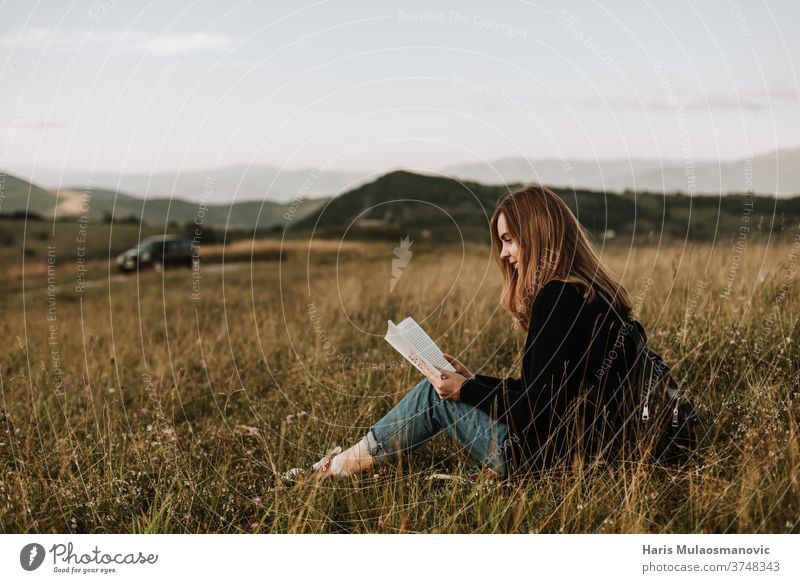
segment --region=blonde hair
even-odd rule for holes
[[[631,297],[616,276],[600,262],[600,258],[584,230],[573,213],[560,197],[546,187],[539,185],[531,185],[507,194],[499,200],[491,218],[491,235],[493,254],[499,265],[504,279],[504,288],[501,305],[513,315],[515,328],[527,331],[530,325],[531,308],[539,291],[553,279],[576,283],[583,288],[583,298],[588,302],[593,301],[598,288],[608,297],[619,314],[626,318],[632,311]],[[519,251],[519,259],[516,270],[506,261],[500,258],[502,244],[497,231],[497,223],[501,213],[505,216],[508,232],[517,244]]]

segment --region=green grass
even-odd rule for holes
[[[199,299],[193,301],[191,271],[173,270],[106,282],[78,296],[68,287],[57,292],[51,305],[43,291],[4,295],[0,360],[0,531],[14,532],[797,532],[800,515],[800,452],[798,446],[798,335],[800,260],[789,241],[776,246],[749,239],[739,262],[730,243],[605,248],[603,256],[634,294],[647,287],[640,315],[652,342],[682,382],[700,396],[702,414],[713,421],[711,444],[692,471],[677,472],[646,466],[559,467],[542,477],[502,486],[426,480],[434,472],[463,473],[476,464],[443,433],[397,465],[341,482],[283,488],[274,474],[316,461],[332,443],[348,446],[421,379],[382,339],[386,320],[412,315],[470,367],[495,376],[516,375],[524,336],[510,330],[510,317],[498,307],[501,281],[483,246],[418,250],[390,295],[392,243],[376,243],[337,262],[335,246],[310,254],[292,254],[286,261],[257,263],[250,269],[203,271]],[[729,297],[720,296],[734,265]],[[308,413],[287,424],[287,414]],[[61,380],[56,373],[54,349],[60,361]]]

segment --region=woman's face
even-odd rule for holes
[[[500,213],[498,217],[497,226],[497,230],[498,236],[502,243],[502,247],[500,255],[501,260],[508,261],[513,268],[517,269],[517,264],[519,260],[519,249],[516,242],[508,232],[506,220],[504,213]]]

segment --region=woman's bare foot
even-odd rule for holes
[[[343,452],[340,446],[331,449],[317,462],[312,467],[310,471],[316,480],[322,481],[335,476],[346,476],[355,474],[365,471],[374,466],[374,459],[370,454],[365,437],[357,443]],[[284,473],[284,481],[294,481],[301,475],[309,472],[302,468],[293,468]]]
[[[314,477],[319,481],[326,480],[334,475],[332,464],[333,459],[342,452],[341,446],[337,446],[330,450],[317,462],[313,464],[312,469],[314,472]]]
[[[324,479],[333,475],[331,464],[332,459],[341,452],[341,447],[337,446],[330,450],[317,462],[310,468],[295,467],[290,469],[283,473],[282,477],[285,483],[293,483],[303,476],[310,474],[319,479]]]

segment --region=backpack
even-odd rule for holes
[[[636,358],[629,372],[628,383],[629,393],[623,397],[622,426],[625,454],[639,460],[651,456],[655,459],[667,463],[687,463],[697,447],[698,430],[700,425],[694,397],[679,386],[670,369],[657,353],[648,346],[646,333],[641,323],[631,317],[623,318],[617,313],[612,304],[601,291],[596,290],[610,306],[622,323],[625,331],[634,341],[636,348]]]

